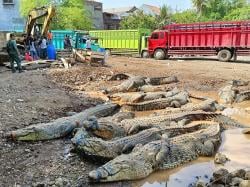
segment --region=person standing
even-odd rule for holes
[[[68,47],[68,38],[67,34],[64,38],[64,49],[67,49]]]
[[[91,39],[89,37],[86,42],[86,49],[91,51]]]
[[[45,36],[43,36],[43,38],[41,42],[40,49],[41,47],[41,57],[42,59],[46,59],[47,57],[47,41]]]
[[[14,64],[15,61],[17,64],[17,66],[20,74],[22,72],[21,61],[19,57],[20,54],[17,48],[15,37],[15,35],[14,34],[10,34],[10,40],[8,42],[6,48],[7,46],[7,51],[10,58],[11,67],[12,69],[12,73],[15,73],[16,71]]]
[[[36,39],[32,38],[30,46],[30,53],[33,59],[34,60],[38,60],[38,56],[37,51],[35,45],[35,40]]]
[[[48,43],[51,44],[53,37],[53,35],[51,31],[49,31],[47,35]]]

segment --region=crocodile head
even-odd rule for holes
[[[153,168],[151,164],[142,159],[142,160],[134,158],[128,155],[123,154],[117,157],[104,165],[93,171],[89,172],[89,177],[91,181],[100,182],[123,181],[121,180],[131,180],[143,178],[147,176],[152,172],[153,172]]]
[[[94,156],[99,157],[109,158],[113,158],[112,154],[113,153],[109,151],[105,141],[101,140],[103,139],[93,137],[89,137],[87,132],[81,130],[76,133],[75,137],[71,140],[76,150],[81,153],[81,154]]]
[[[96,117],[92,116],[90,117],[86,120],[83,122],[83,127],[88,131],[92,131],[98,129],[98,122]]]
[[[85,139],[90,137],[88,133],[86,132],[85,128],[81,128],[79,129],[78,129],[76,133],[72,139],[71,140],[72,144],[75,146],[79,145],[80,143],[85,141]]]
[[[106,164],[90,172],[89,175],[90,180],[97,182],[109,182],[113,181],[134,180],[144,178],[146,177],[156,169],[157,169],[160,164],[164,161],[164,156],[168,153],[169,149],[165,147],[164,141],[158,140],[149,143],[139,148],[134,150],[129,154],[123,154],[106,163]]]

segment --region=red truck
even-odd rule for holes
[[[217,55],[219,60],[225,62],[231,60],[231,59],[236,60],[237,56],[245,56],[250,55],[250,19],[249,21],[227,22],[209,22],[205,23],[183,24],[173,24],[163,27],[163,29],[154,31],[148,40],[148,51],[150,56],[160,60],[165,59],[171,56],[182,56],[186,55],[199,56],[212,56]]]

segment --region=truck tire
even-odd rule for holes
[[[144,50],[143,52],[142,50],[141,57],[144,58],[149,58],[149,54],[148,51]]]
[[[226,62],[227,62],[232,58],[232,54],[231,51],[227,50],[228,49],[224,49],[220,51],[219,50],[218,57],[219,61]]]
[[[157,60],[164,60],[166,57],[165,51],[162,49],[156,49],[154,53],[154,58]]]

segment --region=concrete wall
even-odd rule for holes
[[[20,0],[13,0],[14,4],[3,4],[3,0],[0,0],[0,31],[10,31],[19,30],[23,30],[24,26],[24,19],[22,19],[19,12]]]
[[[87,12],[90,16],[92,18],[93,26],[94,29],[102,29],[104,28],[103,17],[103,8],[102,3],[91,0],[85,0],[85,8]]]

